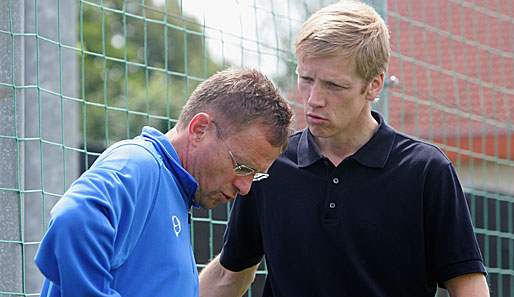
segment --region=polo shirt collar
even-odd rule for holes
[[[379,122],[379,126],[373,137],[351,157],[363,165],[370,167],[384,168],[388,160],[394,144],[396,134],[393,128],[386,123],[380,113],[372,111],[372,116]]]
[[[378,121],[379,126],[372,138],[351,157],[364,166],[372,167],[383,168],[387,162],[395,139],[395,133],[392,127],[387,124],[380,113],[372,111],[372,116]],[[307,167],[324,158],[314,140],[313,136],[308,128],[305,128],[301,133],[297,148],[298,156],[298,167]]]
[[[308,128],[305,128],[301,133],[300,139],[298,143],[298,149],[297,147],[298,157],[298,167],[306,167],[311,165],[317,161],[323,158],[323,156],[320,151],[319,148],[315,142],[313,136]]]

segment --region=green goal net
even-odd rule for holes
[[[50,209],[78,176],[88,168],[105,148],[117,141],[139,135],[143,126],[150,125],[164,132],[173,127],[184,103],[198,84],[217,71],[234,65],[259,69],[272,79],[294,108],[296,130],[305,127],[302,106],[296,93],[294,39],[301,25],[312,12],[335,1],[311,0],[296,1],[260,0],[25,0],[0,0],[0,296],[39,296],[42,278],[32,260],[48,225]],[[375,106],[396,129],[437,145],[448,155],[457,170],[468,201],[475,229],[489,274],[487,278],[493,296],[514,296],[514,143],[514,4],[512,0],[479,1],[465,0],[370,0],[387,22],[391,32],[392,55],[388,71],[386,86]],[[213,210],[194,210],[192,222],[192,244],[200,271],[220,251],[230,205],[221,205]],[[260,296],[267,271],[262,263],[255,281],[245,296]]]

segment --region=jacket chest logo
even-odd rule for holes
[[[180,232],[181,232],[181,223],[177,216],[173,216],[172,219],[172,220],[174,231],[177,237],[178,237]]]

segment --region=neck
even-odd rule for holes
[[[188,149],[187,151],[188,141],[187,136],[185,133],[181,133],[174,127],[165,134],[165,135],[171,143],[177,154],[183,167],[185,168],[187,163],[188,153],[187,155]]]

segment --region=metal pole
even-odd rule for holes
[[[389,100],[388,89],[391,85],[391,80],[386,77],[384,87],[379,96],[379,100],[373,103],[373,109],[381,113],[383,116],[386,122],[389,122]],[[375,8],[385,21],[387,24],[387,10],[388,8],[386,0],[367,0],[366,2],[370,5]]]
[[[22,37],[16,34],[23,33],[24,17],[24,9],[23,2],[18,1],[0,0],[0,31],[0,60],[0,94],[0,264],[0,292],[23,292],[23,260],[22,256],[23,248],[22,226],[23,208],[21,193],[23,182],[23,142],[18,140],[24,137],[24,98],[22,89],[16,88],[24,85],[24,42]]]
[[[25,0],[25,27],[25,33],[37,35],[27,39],[25,43],[25,84],[40,88],[27,88],[25,92],[25,116],[27,120],[25,126],[26,139],[40,139],[25,142],[25,187],[27,191],[25,196],[24,239],[30,243],[39,242],[47,228],[51,209],[69,186],[79,176],[79,153],[64,147],[79,148],[80,136],[78,113],[79,103],[69,98],[78,98],[79,88],[78,51],[74,50],[77,43],[77,1],[58,0]],[[25,250],[25,289],[27,293],[39,293],[43,278],[33,260],[38,248],[38,244],[27,244]],[[46,41],[41,36],[54,42]]]

